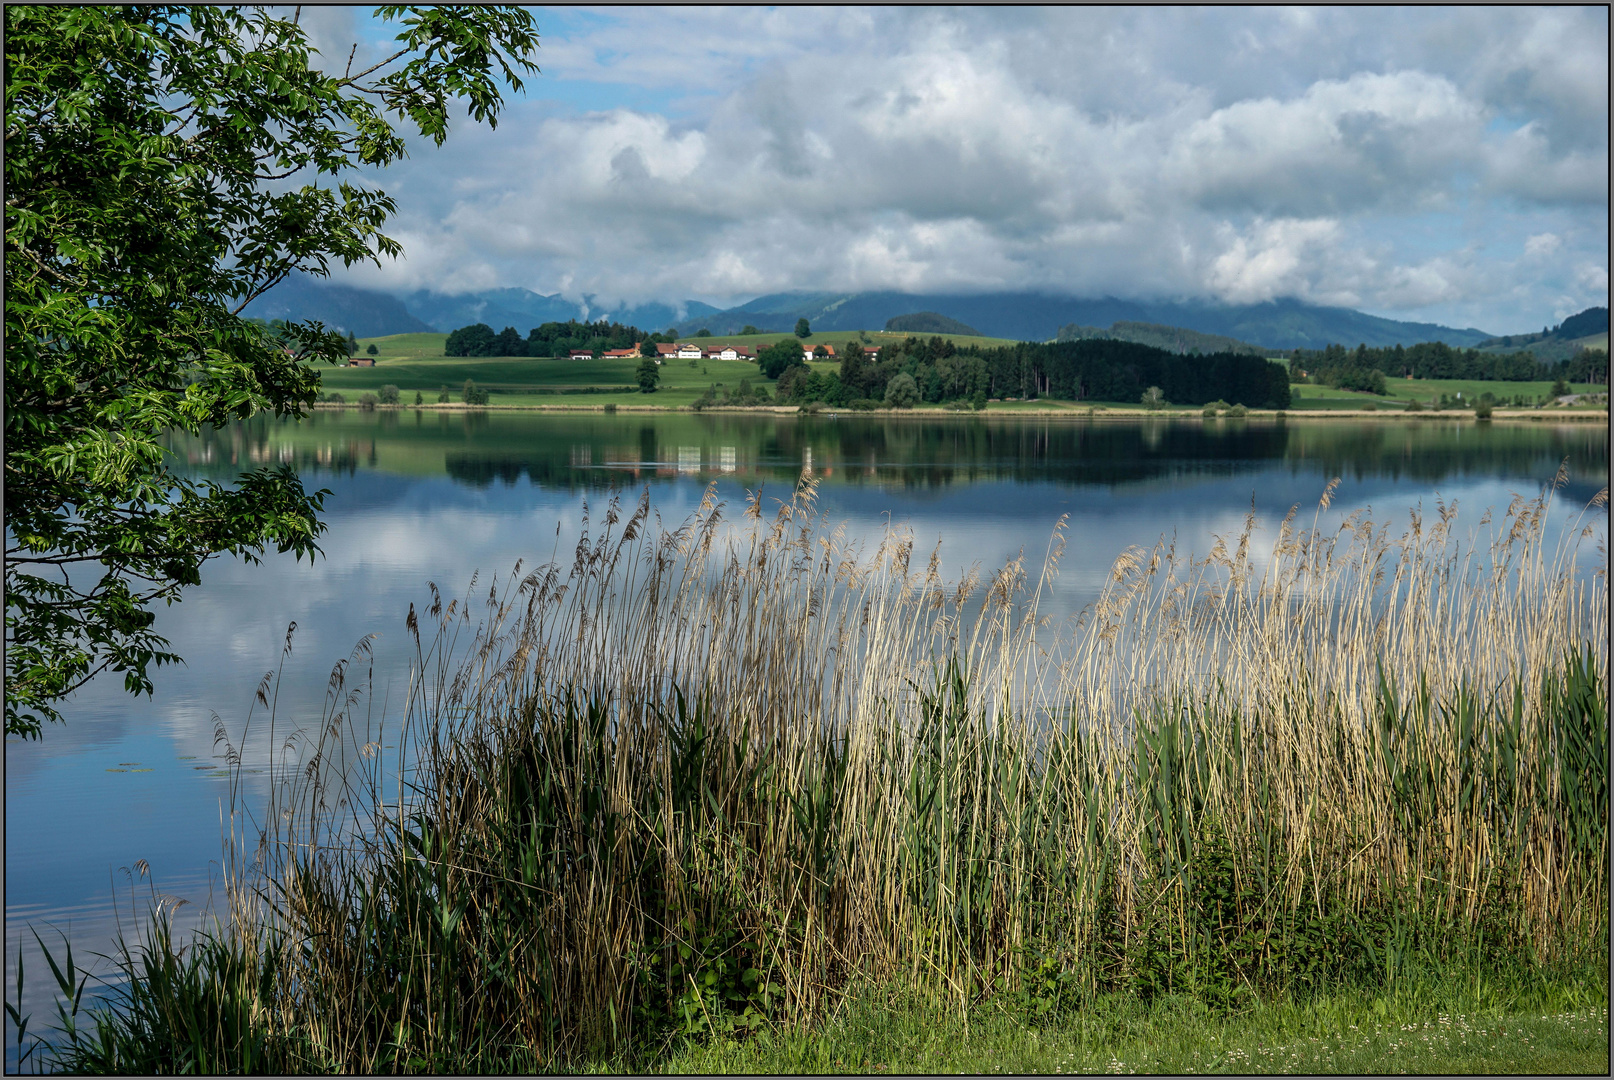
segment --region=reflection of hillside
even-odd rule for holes
[[[1522,477],[1546,482],[1567,459],[1573,494],[1584,487],[1587,500],[1609,482],[1608,431],[1599,424],[1490,425],[1490,431],[1465,421],[1445,422],[1429,421],[1407,424],[1365,424],[1341,430],[1333,425],[1291,425],[1290,457],[1330,474],[1352,479],[1403,479],[1437,482],[1457,477],[1486,475]]]
[[[328,471],[353,475],[361,467],[373,468],[377,461],[377,437],[375,432],[334,434],[324,439],[286,439],[282,427],[249,421],[220,429],[208,429],[197,436],[169,433],[163,447],[185,464],[185,472],[198,476],[233,477],[242,472],[271,466],[290,465],[299,472]]]
[[[655,416],[376,412],[349,410],[290,424],[262,416],[198,438],[173,438],[169,448],[197,474],[231,476],[244,469],[286,463],[302,470],[372,470],[401,475],[444,475],[474,488],[526,479],[556,491],[608,489],[659,478],[730,479],[746,484],[792,484],[806,467],[828,485],[926,491],[987,482],[1037,482],[1069,487],[1108,487],[1157,484],[1177,478],[1231,476],[1277,461],[1349,480],[1413,480],[1434,485],[1456,477],[1487,475],[1533,482],[1547,480],[1567,458],[1574,498],[1588,498],[1608,481],[1607,430],[1591,424],[1476,425],[1470,420],[1281,423],[1152,419],[1137,422],[982,418],[819,417],[667,414]]]
[[[840,421],[782,426],[761,433],[750,447],[661,441],[655,427],[647,425],[636,443],[575,443],[533,451],[455,449],[445,454],[445,467],[451,478],[480,487],[498,480],[511,485],[524,475],[537,484],[562,488],[606,488],[657,477],[734,475],[736,479],[792,483],[804,468],[829,483],[926,488],[993,481],[1050,482],[1074,486],[1107,486],[1136,483],[1184,473],[1225,475],[1283,457],[1288,435],[1283,426],[1237,426],[1224,431],[1164,422],[1133,425],[940,424],[933,426],[873,421]]]

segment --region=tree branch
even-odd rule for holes
[[[386,59],[357,74],[350,77],[346,77],[337,85],[346,86],[387,65],[399,58],[409,53],[410,49],[402,49]],[[357,88],[363,90],[365,88]]]

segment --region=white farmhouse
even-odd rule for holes
[[[678,345],[677,357],[680,359],[702,359],[702,350],[698,345],[686,343],[682,343]]]

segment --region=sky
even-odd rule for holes
[[[734,8],[531,9],[540,35],[539,72],[508,100],[496,130],[461,118],[442,149],[415,139],[409,159],[369,178],[398,201],[391,229],[406,256],[344,273],[345,283],[401,293],[424,288],[453,294],[506,286],[630,303],[698,299],[724,307],[776,290],[972,292],[1001,290],[1251,303],[1284,296],[1407,319],[1519,334],[1608,300],[1608,10],[1599,8]],[[396,31],[359,8],[303,8],[303,27],[333,67],[378,51]]]

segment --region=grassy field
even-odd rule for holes
[[[619,1070],[677,1074],[1100,1074],[1420,1074],[1607,1075],[1609,1066],[1607,997],[1590,971],[1584,980],[1544,988],[1527,1010],[1460,986],[1429,994],[1416,987],[1388,995],[1328,993],[1297,1001],[1265,1002],[1234,1014],[1213,1012],[1191,997],[1169,997],[1147,1005],[1129,997],[1108,996],[1050,1021],[1031,1021],[998,1008],[978,1007],[967,1016],[872,993],[850,1000],[832,1022],[806,1032],[768,1031],[746,1041],[726,1039],[682,1040],[657,1057],[613,1061]]]
[[[341,393],[350,402],[389,383],[401,387],[403,404],[412,404],[418,391],[426,404],[435,403],[445,385],[455,403],[467,378],[491,392],[490,404],[509,406],[646,406],[660,408],[687,408],[714,382],[734,390],[743,379],[773,392],[774,382],[763,378],[755,364],[747,361],[668,360],[661,366],[661,383],[655,394],[642,394],[636,383],[637,359],[582,361],[540,358],[446,358],[441,355],[445,334],[417,333],[360,340],[361,351],[371,343],[378,345],[377,366],[323,369],[325,391]],[[1388,397],[1311,385],[1296,386],[1291,411],[1302,413],[1364,409],[1400,410],[1412,399],[1428,405],[1444,394],[1475,398],[1487,390],[1505,403],[1522,394],[1533,402],[1550,391],[1550,382],[1514,383],[1467,380],[1391,380]],[[1031,402],[992,402],[987,409],[993,412],[1068,412],[1100,407],[1113,411],[1137,411],[1137,402],[1066,402],[1048,399]],[[765,334],[698,339],[704,344],[746,344],[759,348],[793,335]],[[944,335],[959,344],[1000,345],[1013,343],[1004,339]],[[838,345],[856,333],[815,335],[811,341]],[[905,334],[866,332],[872,342],[903,339]],[[814,371],[839,371],[838,360],[810,363]],[[1576,383],[1571,389],[1578,393],[1607,392],[1605,387]],[[1198,406],[1167,406],[1166,413],[1198,413]],[[919,405],[916,411],[943,411],[940,405]]]
[[[1297,385],[1290,388],[1295,397],[1290,411],[1348,410],[1362,408],[1370,404],[1379,409],[1400,410],[1414,400],[1426,406],[1439,401],[1442,394],[1454,397],[1460,392],[1465,400],[1477,400],[1482,393],[1489,392],[1501,403],[1498,408],[1505,409],[1516,396],[1522,395],[1532,403],[1551,392],[1551,381],[1511,382],[1480,380],[1432,380],[1386,379],[1387,395],[1382,397],[1366,392],[1338,389],[1317,385]],[[1573,393],[1608,393],[1607,385],[1571,383]]]
[[[362,391],[374,392],[387,383],[399,386],[404,403],[412,403],[417,390],[427,403],[436,403],[440,389],[446,385],[454,402],[460,402],[463,384],[468,378],[491,392],[491,405],[651,405],[661,407],[684,407],[692,403],[714,381],[735,388],[746,378],[754,385],[774,385],[760,375],[756,364],[745,361],[702,360],[692,361],[668,360],[661,365],[661,384],[654,394],[642,394],[636,382],[638,359],[607,359],[584,361],[532,358],[444,358],[440,356],[381,358],[375,367],[328,368],[321,372],[325,389],[341,393],[352,403]]]

